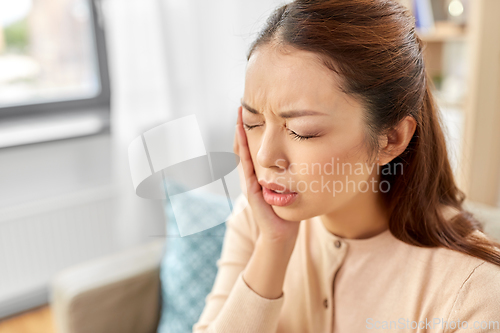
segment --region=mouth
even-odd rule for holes
[[[295,193],[297,192],[288,191],[290,190],[281,191],[269,189],[271,191],[275,193],[282,194],[290,194]]]
[[[286,194],[297,193],[293,191],[292,191],[284,186],[276,183],[270,182],[268,182],[264,180],[258,180],[259,184],[264,188],[266,188],[275,193],[282,194]]]
[[[286,193],[281,193],[271,190],[266,187],[263,187],[262,190],[264,200],[270,205],[277,206],[287,206],[292,204],[297,199],[298,195],[299,194],[294,192]]]
[[[297,193],[285,188],[284,186],[273,183],[269,183],[262,180],[258,182],[262,187],[262,191],[264,200],[269,204],[275,206],[284,206],[291,205],[297,199],[298,193]]]

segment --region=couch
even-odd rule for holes
[[[150,242],[125,251],[68,268],[56,275],[52,282],[51,304],[58,333],[152,333],[156,331],[160,316],[161,309],[159,272],[165,243],[165,239],[157,239]],[[500,241],[500,209],[482,204],[466,201],[465,206],[485,223],[485,232]]]

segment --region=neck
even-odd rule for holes
[[[324,215],[320,216],[322,222],[326,229],[335,235],[343,238],[352,239],[365,239],[375,236],[388,229],[389,215],[386,208],[381,194],[368,191],[364,193],[360,192],[345,205],[334,211]]]

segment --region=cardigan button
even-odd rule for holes
[[[335,243],[334,242],[336,248],[340,248],[341,246],[341,242],[338,240],[336,240]]]
[[[328,308],[328,300],[326,299],[324,299],[323,304],[325,308]]]

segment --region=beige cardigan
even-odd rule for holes
[[[228,222],[221,257],[217,262],[218,272],[212,291],[206,298],[206,305],[199,320],[193,327],[194,333],[237,333],[241,332],[270,333],[321,333],[396,332],[500,332],[500,267],[470,256],[444,248],[423,248],[409,245],[395,238],[388,230],[369,239],[358,240],[341,238],[329,232],[317,217],[302,221],[295,247],[286,272],[282,296],[277,299],[266,299],[251,290],[242,278],[242,272],[250,258],[259,232],[258,227],[252,216],[251,207],[247,206],[241,213],[231,216]],[[246,199],[241,195],[235,204],[242,208],[246,203]],[[467,323],[469,328],[458,330]]]

